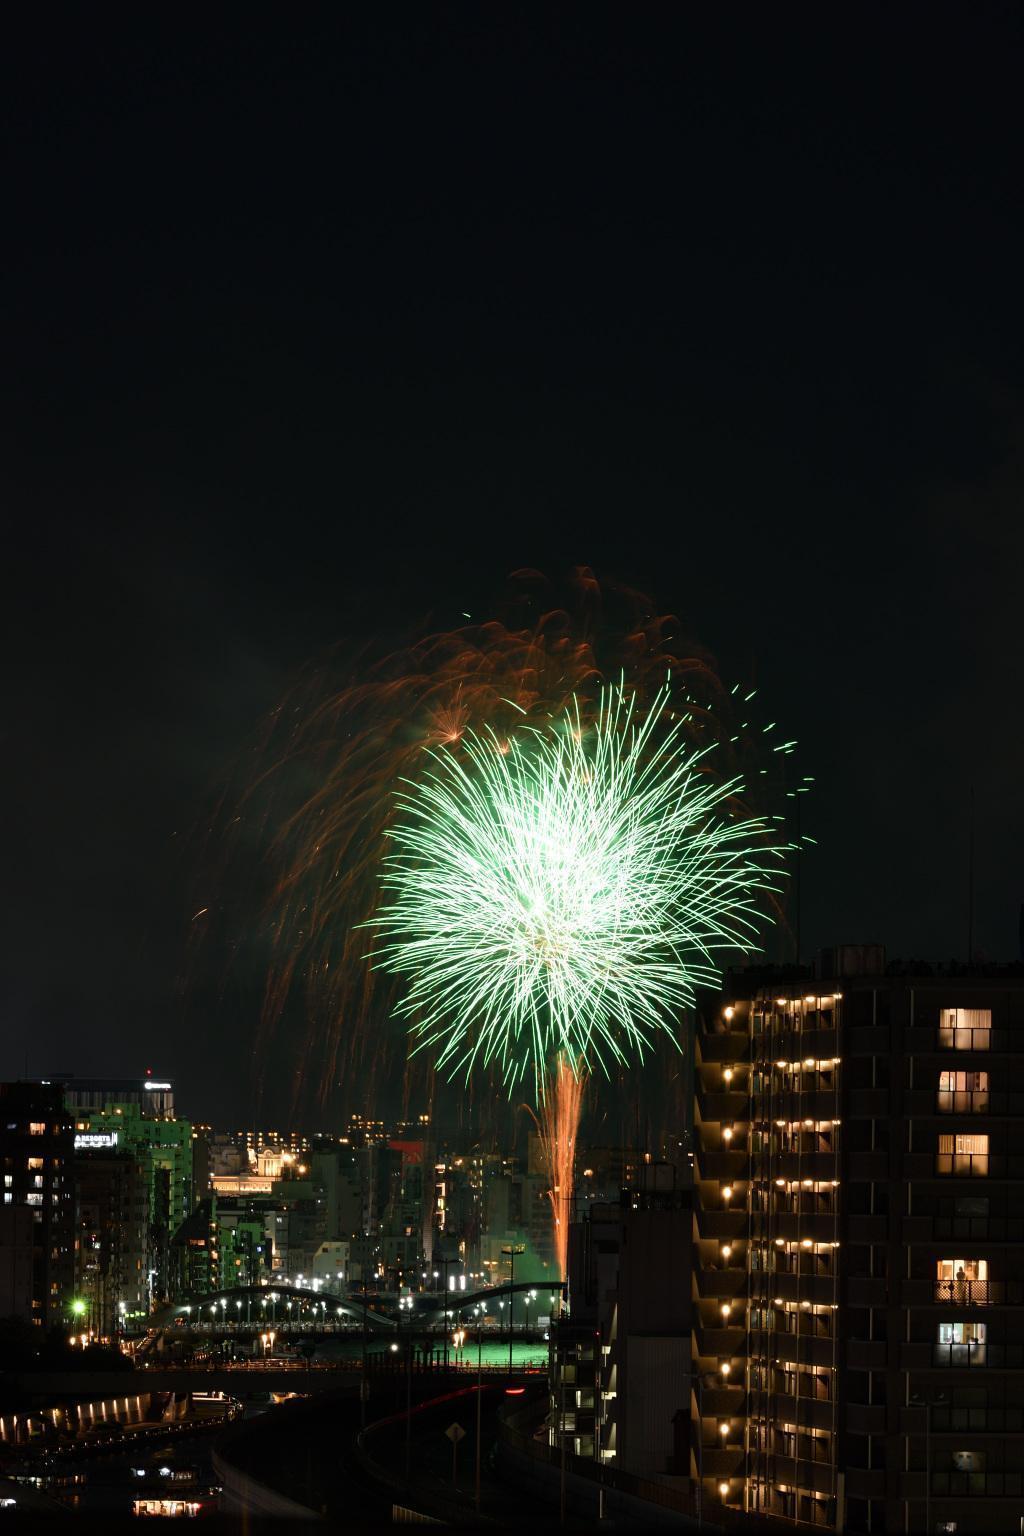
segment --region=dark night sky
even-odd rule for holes
[[[509,569],[585,564],[650,591],[713,650],[727,675],[754,675],[819,783],[806,819],[821,845],[805,869],[804,946],[878,938],[898,955],[962,956],[966,943],[967,802],[977,788],[977,948],[990,958],[1016,958],[1022,869],[1020,576],[1024,551],[1021,145],[1022,10],[995,4],[967,8],[515,7],[334,8],[277,25],[211,15],[189,32],[174,12],[117,25],[84,13],[9,40],[3,70],[4,775],[1,1076],[55,1069],[174,1072],[187,1109],[221,1119],[247,1116],[253,993],[178,992],[196,876],[193,849],[209,804],[298,666],[340,638],[389,634],[424,616],[483,610]]]

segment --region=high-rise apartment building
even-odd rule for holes
[[[1024,1499],[1024,1287],[1015,1258],[1024,1235],[1024,1091],[1016,1088],[1015,1068],[1024,1053],[1024,968],[886,967],[880,948],[826,954],[815,975],[742,975],[696,1039],[695,1380],[691,1470],[706,1501],[835,1528],[871,1532],[1012,1532],[1018,1536]]]
[[[11,1274],[23,1277],[11,1292],[26,1300],[24,1277],[31,1265],[31,1282],[27,1320],[41,1327],[55,1327],[66,1319],[74,1285],[74,1241],[73,1134],[71,1118],[65,1108],[59,1084],[19,1082],[0,1085],[0,1168],[2,1172],[4,1208],[29,1211],[31,1222],[8,1220],[4,1225],[5,1259]]]

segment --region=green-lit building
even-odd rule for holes
[[[145,1113],[142,1103],[109,1101],[101,1106],[75,1107],[75,1149],[87,1152],[102,1147],[133,1155],[139,1165],[148,1192],[151,1299],[166,1299],[170,1289],[170,1241],[191,1213],[193,1198],[193,1141],[190,1121]]]

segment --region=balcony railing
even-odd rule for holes
[[[950,1280],[934,1280],[934,1298],[936,1302],[973,1306],[986,1305],[1003,1299],[1004,1283],[991,1283],[987,1280],[973,1279],[952,1279]]]
[[[1019,1499],[1024,1489],[1024,1475],[1020,1471],[1006,1472],[950,1472],[938,1471],[931,1474],[931,1491],[933,1496],[964,1497],[998,1497]]]
[[[989,1345],[985,1343],[944,1343],[933,1346],[933,1363],[938,1368],[974,1368],[1011,1363],[998,1358],[1005,1354],[1007,1346]],[[1023,1346],[1009,1346],[1020,1353]]]
[[[970,1090],[948,1090],[938,1089],[937,1094],[937,1108],[939,1113],[974,1114],[988,1113],[990,1096],[988,1089]]]
[[[1024,1243],[1024,1218],[952,1216],[936,1215],[931,1221],[931,1235],[935,1240],[968,1239],[1000,1243]]]
[[[965,1153],[936,1153],[935,1168],[936,1175],[945,1176],[974,1177],[988,1177],[990,1170],[988,1153],[969,1154]]]
[[[950,1049],[960,1051],[989,1051],[992,1031],[990,1027],[958,1027],[940,1026],[937,1033],[938,1049]]]

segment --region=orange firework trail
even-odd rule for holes
[[[558,1274],[564,1278],[567,1274],[568,1237],[575,1181],[576,1146],[586,1082],[583,1062],[573,1065],[561,1054],[551,1072],[538,1115],[527,1106],[541,1139],[549,1187],[547,1192],[552,1211],[554,1251]]]

